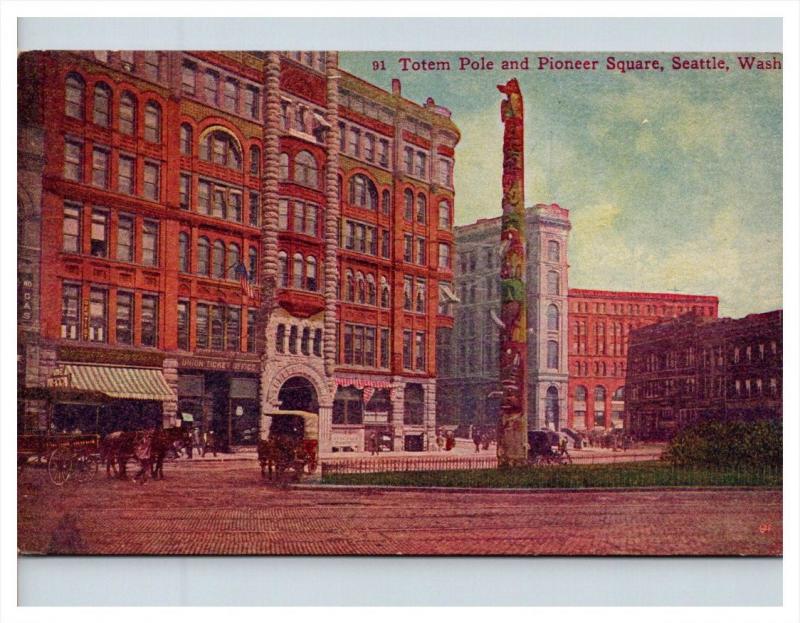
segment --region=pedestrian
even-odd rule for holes
[[[202,456],[204,457],[207,452],[212,452],[214,457],[218,456],[217,455],[216,440],[216,436],[214,430],[208,430],[204,435],[203,447]]]
[[[444,443],[445,441],[440,430],[438,432],[437,430],[435,442],[437,452],[438,451],[443,451]]]
[[[369,435],[368,442],[369,448],[372,456],[376,455],[378,451],[378,444],[377,435],[374,431]]]
[[[445,446],[445,451],[449,451],[453,449],[455,445],[455,439],[453,431],[448,431],[446,435]]]
[[[199,427],[193,426],[190,437],[188,447],[188,455],[191,460],[194,448],[197,452],[199,456],[202,451],[202,441]]]
[[[481,442],[482,441],[480,428],[474,426],[472,435],[472,439],[475,446],[475,451],[477,454],[480,450]]]

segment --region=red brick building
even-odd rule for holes
[[[84,427],[93,416],[107,428],[192,421],[232,443],[253,441],[265,424],[262,414],[277,407],[314,409],[321,414],[321,447],[361,447],[370,424],[393,435],[395,448],[423,446],[435,425],[435,328],[452,324],[452,318],[439,313],[439,284],[451,279],[454,148],[460,136],[447,111],[429,100],[423,107],[401,97],[399,82],[390,94],[339,70],[336,52],[103,52],[27,53],[20,58],[19,117],[20,287],[30,299],[20,314],[20,385],[43,386],[54,374],[70,376],[76,383],[119,386],[111,405],[58,405],[55,414],[57,427]],[[20,428],[35,428],[43,424],[42,403],[23,401]]]
[[[674,293],[652,293],[591,290],[570,288],[568,297],[569,313],[569,385],[567,426],[577,430],[590,429],[594,427],[622,427],[624,423],[626,371],[630,331],[688,313],[694,313],[700,317],[716,318],[718,313],[718,298],[714,296],[687,295]]]

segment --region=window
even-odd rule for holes
[[[250,172],[250,176],[255,176],[259,175],[260,169],[260,149],[254,145],[249,148]]]
[[[292,287],[298,289],[303,289],[304,262],[303,257],[300,253],[293,254],[292,277]]]
[[[556,305],[550,304],[547,309],[547,327],[549,331],[559,331],[559,311]]]
[[[363,406],[362,391],[350,386],[337,389],[335,396],[333,405],[332,424],[361,424],[363,420]]]
[[[240,248],[237,244],[231,242],[228,246],[225,271],[226,273],[226,278],[232,280],[236,278],[236,269],[241,261]]]
[[[136,102],[134,97],[130,92],[125,92],[120,96],[119,113],[119,129],[120,133],[131,136],[135,135],[136,127]]]
[[[157,343],[158,300],[157,295],[142,295],[141,312],[141,345],[155,347]]]
[[[61,332],[61,337],[70,340],[79,340],[80,312],[80,286],[64,283],[62,289],[62,309]]]
[[[233,112],[238,112],[238,93],[239,95],[238,83],[232,79],[226,79],[224,84],[223,103],[224,108]]]
[[[390,355],[391,351],[390,344],[390,330],[387,328],[380,328],[380,360],[379,365],[383,368],[389,368],[390,362]]]
[[[146,162],[144,166],[144,194],[145,198],[155,201],[159,201],[160,195],[160,168],[158,164]]]
[[[178,271],[185,273],[190,273],[190,236],[185,232],[181,232],[179,235],[179,258]]]
[[[310,354],[310,327],[303,327],[301,335],[301,354],[306,355]]]
[[[225,247],[223,241],[214,241],[212,257],[212,276],[221,279],[225,277]]]
[[[185,156],[191,156],[192,154],[193,132],[191,126],[187,124],[182,124],[180,127],[180,153]]]
[[[255,352],[255,318],[256,312],[252,309],[247,310],[247,327],[246,350],[251,353]]]
[[[260,197],[259,193],[250,191],[249,196],[249,224],[254,227],[258,227],[260,221],[259,217],[260,211]]]
[[[308,256],[306,259],[306,289],[313,291],[317,291],[317,260],[312,256]]]
[[[388,230],[381,230],[381,253],[382,257],[386,258],[390,258],[390,235]]]
[[[415,336],[415,370],[424,370],[425,368],[426,357],[425,338],[425,332],[417,332]]]
[[[90,246],[90,252],[92,256],[99,257],[108,257],[108,213],[103,210],[93,209],[92,212]]]
[[[438,248],[438,264],[439,268],[445,269],[449,269],[451,265],[450,252],[450,246],[445,243],[439,243]]]
[[[304,106],[296,105],[294,112],[294,129],[299,132],[303,133],[307,133],[306,118],[306,109]]]
[[[560,246],[558,242],[550,240],[552,241],[548,241],[548,260],[552,262],[560,262]]]
[[[575,401],[582,402],[586,401],[587,396],[587,392],[586,387],[582,386],[578,386],[575,391]]]
[[[559,365],[559,353],[558,351],[559,347],[558,342],[551,340],[547,342],[547,367],[551,369],[558,369]]]
[[[216,106],[219,76],[214,72],[209,70],[205,72],[204,79],[204,100],[208,103]]]
[[[116,332],[116,343],[129,345],[133,343],[133,294],[128,292],[122,292],[118,291],[116,297],[116,320],[115,324]]]
[[[413,307],[413,278],[408,276],[404,276],[403,298],[404,296],[403,306],[404,310],[411,311]]]
[[[190,208],[191,196],[191,175],[182,173],[179,178],[180,188],[179,186],[180,196],[180,207],[187,210]]]
[[[404,234],[404,261],[410,264],[413,260],[413,236],[410,234]]]
[[[197,348],[209,348],[209,309],[207,305],[203,304],[196,304],[196,344]]]
[[[242,222],[242,195],[237,192],[231,192],[229,196],[230,201],[228,214],[228,218],[236,222]]]
[[[219,218],[226,218],[227,212],[227,204],[225,188],[215,187],[213,194],[212,215]]]
[[[283,100],[281,102],[281,128],[284,130],[289,130],[291,126],[291,119],[290,102]],[[344,124],[340,124],[341,127]]]
[[[198,254],[197,258],[198,270],[198,274],[208,276],[210,268],[210,244],[208,239],[202,236],[198,241]]]
[[[65,252],[72,253],[79,253],[82,251],[81,246],[81,205],[72,203],[65,203],[63,209],[62,243],[62,247]]]
[[[452,172],[452,164],[450,160],[446,158],[440,158],[439,163],[439,177],[440,181],[444,186],[449,187],[453,187]]]
[[[559,280],[559,274],[554,271],[550,271],[547,275],[547,293],[551,295],[557,295],[560,293]]]
[[[144,72],[146,77],[151,80],[156,81],[160,80],[161,76],[161,58],[159,52],[155,51],[144,51]]]
[[[424,195],[420,193],[417,198],[417,212],[416,217],[418,222],[423,224],[427,222],[427,203],[426,199]]]
[[[184,350],[189,350],[189,301],[178,301],[177,308],[177,348]]]
[[[439,228],[448,230],[451,228],[450,207],[447,201],[442,200],[439,204]]]
[[[346,272],[345,283],[345,300],[352,302],[356,301],[355,300],[355,285],[353,273],[349,268]]]
[[[279,324],[276,328],[275,344],[275,348],[276,352],[281,353],[285,352],[285,324]]]
[[[314,157],[308,151],[302,151],[297,154],[294,163],[294,182],[314,188],[318,188],[317,163]]]
[[[248,253],[248,279],[251,283],[255,283],[257,281],[258,269],[258,253],[255,247],[250,246]]]
[[[213,162],[214,164],[240,171],[242,166],[242,155],[236,139],[231,135],[226,132],[220,131],[211,132],[201,140],[200,151],[200,158],[203,160]]]
[[[84,92],[85,84],[82,78],[76,74],[71,74],[66,78],[65,87],[65,115],[77,119],[83,119],[84,115]]]
[[[135,158],[121,155],[119,158],[117,188],[119,192],[131,195],[135,193]]]
[[[356,299],[358,303],[363,304],[366,302],[366,290],[365,281],[363,273],[359,271],[356,275]]]
[[[73,140],[67,139],[65,143],[64,168],[64,179],[81,182],[83,179],[83,143]]]
[[[364,150],[364,157],[370,162],[374,161],[375,155],[375,136],[369,133],[365,133]]]
[[[110,110],[111,90],[107,85],[101,82],[96,85],[94,91],[93,114],[93,122],[97,125],[104,127],[109,127],[110,115]]]
[[[210,348],[213,350],[221,351],[224,347],[225,337],[225,326],[224,307],[215,305],[210,307],[210,327],[211,331]]]
[[[351,126],[349,136],[349,148],[348,150],[353,156],[358,157],[360,156],[360,129]]]
[[[412,369],[412,331],[405,330],[403,333],[403,343],[402,347],[403,363],[403,369]]]
[[[389,147],[388,140],[384,139],[380,139],[379,144],[378,161],[381,166],[387,167],[389,163]]]
[[[92,153],[92,184],[100,188],[108,188],[109,178],[109,152],[107,149],[95,147]]]
[[[297,326],[291,324],[289,334],[289,342],[288,347],[289,353],[293,354],[297,354],[297,343],[298,333]]]
[[[196,92],[196,66],[192,63],[184,62],[182,66],[181,81],[181,89],[184,95],[194,96]]]
[[[368,178],[361,174],[356,174],[350,180],[350,204],[354,206],[372,210],[377,210],[378,199],[377,190],[373,182]]]
[[[118,219],[116,255],[116,259],[121,261],[134,262],[134,216],[121,214]]]
[[[278,280],[277,285],[280,287],[288,287],[288,254],[282,251],[278,255]]]
[[[279,180],[284,181],[289,181],[289,157],[287,153],[281,153],[279,159]]]
[[[198,182],[198,206],[200,214],[210,214],[210,206],[211,184],[208,182],[202,180]]]
[[[254,119],[259,119],[260,117],[259,111],[260,103],[259,91],[256,87],[246,86],[244,93],[244,101],[245,113],[250,117]]]
[[[413,192],[409,189],[404,190],[404,216],[405,220],[409,221],[413,221],[413,209],[414,199]]]
[[[149,266],[158,266],[158,239],[159,227],[158,222],[146,220],[143,222],[142,245],[142,263]]]
[[[289,205],[288,200],[284,199],[280,199],[278,203],[278,229],[283,230],[288,230],[288,217]]]
[[[313,354],[316,356],[322,356],[322,329],[315,329],[313,340]]]
[[[427,157],[425,153],[421,152],[417,152],[415,172],[416,176],[420,178],[425,178],[427,170]]]
[[[426,284],[424,280],[418,279],[416,283],[416,299],[415,311],[418,313],[425,313],[426,309]]]
[[[413,174],[413,167],[414,153],[412,147],[404,147],[404,170],[406,174]]]
[[[147,103],[145,108],[144,129],[144,137],[146,141],[153,143],[161,143],[161,110],[157,103],[151,101]]]
[[[239,351],[241,348],[241,311],[239,307],[227,306],[226,311],[225,342],[225,350],[232,351]]]
[[[107,295],[106,291],[102,289],[93,288],[90,290],[89,307],[89,341],[96,342],[107,342],[107,306],[106,301]]]
[[[425,238],[417,238],[417,263],[421,265],[426,265],[427,261],[427,243]]]

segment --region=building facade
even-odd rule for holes
[[[185,421],[215,431],[226,444],[253,442],[265,425],[263,414],[275,408],[300,408],[320,412],[321,450],[364,448],[364,436],[374,427],[391,434],[396,449],[424,447],[435,428],[435,337],[438,326],[452,326],[452,318],[439,310],[439,286],[451,282],[454,147],[460,136],[447,111],[430,100],[421,106],[402,97],[398,81],[390,94],[339,70],[336,52],[102,52],[26,53],[20,57],[20,223],[26,234],[20,248],[20,287],[29,290],[32,309],[20,312],[20,330],[26,332],[20,354],[21,387],[43,386],[56,376],[96,388],[104,382],[119,388],[111,405],[56,405],[54,426],[85,428],[92,417],[109,429]],[[20,415],[21,430],[44,426],[43,402],[24,400]],[[52,302],[37,308],[37,296]]]
[[[749,315],[740,319],[723,318],[718,320],[691,313],[653,325],[637,329],[631,333],[628,357],[628,393],[625,414],[627,428],[642,439],[665,439],[686,423],[701,418],[757,419],[782,417],[782,310],[765,313]]]
[[[456,298],[455,327],[452,331],[444,330],[440,336],[439,419],[448,423],[495,425],[500,403],[498,338],[500,323],[500,218],[480,220],[474,224],[456,228]],[[568,268],[567,240],[570,227],[568,211],[556,205],[539,204],[526,210],[526,248],[528,303],[528,365],[527,412],[529,429],[550,425],[557,427],[564,424],[568,386],[567,301]]]
[[[577,430],[596,428],[622,427],[624,422],[626,371],[629,340],[631,332],[638,328],[650,325],[691,312],[703,318],[716,318],[718,313],[718,298],[713,296],[686,295],[675,293],[644,293],[578,289],[570,288],[569,296],[569,389],[567,426]]]

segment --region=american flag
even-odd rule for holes
[[[248,271],[242,262],[240,262],[234,267],[235,275],[239,280],[240,284],[245,295],[252,299],[256,298],[255,297],[253,288],[249,278]]]

